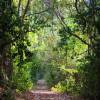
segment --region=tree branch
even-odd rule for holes
[[[80,37],[77,35],[72,33],[70,28],[68,27],[64,21],[65,20],[61,18],[56,12],[55,10],[55,13],[60,22],[64,28],[65,32],[66,32],[80,40],[81,42],[89,46],[91,45],[88,43]],[[67,27],[66,28],[66,26],[67,26]]]
[[[28,0],[25,8],[24,13],[22,17],[23,20],[25,16],[25,15],[27,12],[29,5],[31,0]]]
[[[51,9],[49,8],[50,9],[45,9],[45,10],[38,12],[32,13],[34,14],[30,14],[28,15],[40,14],[47,12],[47,11]]]
[[[23,0],[19,0],[18,5],[18,14],[19,14],[21,2]]]

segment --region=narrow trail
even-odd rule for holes
[[[15,100],[81,100],[83,99],[74,98],[74,99],[70,97],[66,94],[56,93],[52,91],[49,90],[44,80],[38,80],[36,89],[34,90],[32,90],[24,94],[22,98],[21,98]]]
[[[56,93],[54,93],[54,92],[49,90],[47,86],[45,81],[43,80],[38,80],[37,85],[37,86],[36,90],[32,91],[30,91],[30,96],[28,97],[31,97],[26,99],[29,100],[68,100],[66,95],[62,94],[64,95]]]

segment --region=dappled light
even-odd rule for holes
[[[100,100],[100,1],[98,0],[0,0],[0,100]]]

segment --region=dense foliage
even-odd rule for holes
[[[9,95],[11,95],[14,93],[11,91],[16,91],[16,92],[28,90],[33,88],[36,84],[37,80],[41,79],[45,79],[48,86],[50,88],[54,91],[58,92],[71,94],[76,95],[81,95],[87,100],[100,100],[100,73],[99,75],[100,67],[100,37],[100,0],[7,0],[1,0],[0,3],[0,86],[3,90],[0,98],[8,99]],[[10,96],[9,100],[14,98]]]

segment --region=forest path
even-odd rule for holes
[[[68,99],[66,94],[62,94],[56,93],[52,91],[49,90],[46,84],[45,80],[41,79],[43,80],[39,80],[38,79],[37,84],[36,90],[31,90],[28,96],[26,96],[27,100],[70,100]]]
[[[43,80],[38,80],[37,82],[37,86],[35,90],[27,91],[29,92],[24,93],[23,97],[18,99],[18,98],[15,100],[84,100],[79,98],[78,97],[74,97],[74,98],[70,96],[69,96],[66,94],[56,93],[52,91],[49,90],[47,86],[45,81]]]
[[[39,80],[37,81],[37,85],[36,90],[43,90],[41,91],[45,90],[48,90],[48,87],[44,79]]]

